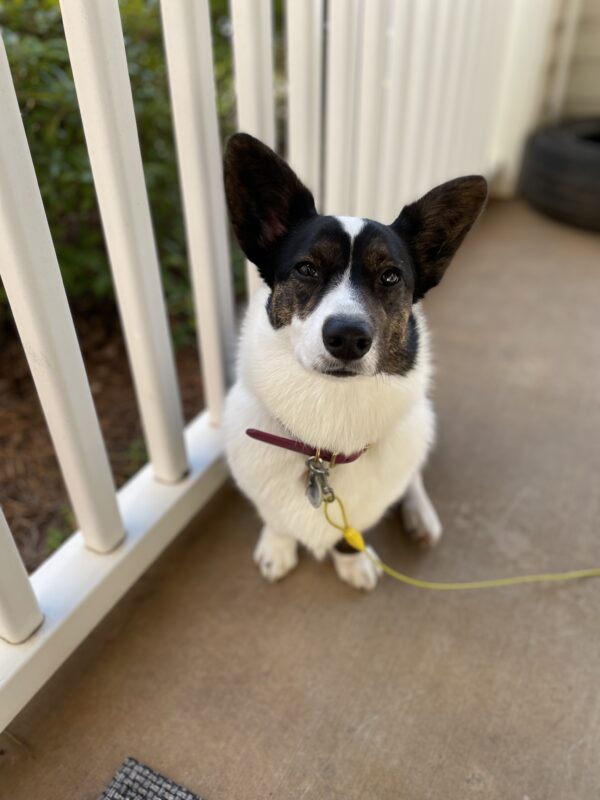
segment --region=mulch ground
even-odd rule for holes
[[[0,502],[28,570],[32,571],[66,538],[76,525],[25,357],[16,333],[11,329],[4,333],[2,339],[2,365],[0,376]],[[75,323],[93,395],[117,486],[121,485],[145,463],[146,456],[131,378],[118,318],[110,314],[75,314]],[[196,348],[182,347],[177,353],[177,367],[186,422],[203,408],[202,390]]]

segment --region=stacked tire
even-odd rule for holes
[[[547,127],[534,133],[527,142],[520,181],[520,193],[536,208],[554,218],[589,230],[600,231],[600,118],[563,123]]]

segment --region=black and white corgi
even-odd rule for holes
[[[243,252],[257,267],[265,285],[252,297],[242,329],[237,379],[227,398],[224,420],[227,456],[235,481],[257,508],[264,524],[254,556],[262,575],[270,581],[281,579],[296,566],[298,542],[320,559],[330,553],[339,578],[358,588],[372,589],[380,574],[372,560],[347,546],[338,530],[329,525],[322,510],[307,500],[307,453],[338,460],[327,479],[336,495],[344,501],[350,525],[363,532],[375,525],[390,506],[400,500],[405,530],[423,544],[436,544],[443,528],[423,485],[422,471],[435,437],[435,417],[429,395],[432,374],[428,332],[420,301],[427,292],[438,284],[458,247],[486,204],[487,184],[482,176],[461,177],[445,183],[403,209],[391,226],[358,217],[318,215],[312,194],[279,156],[252,136],[239,133],[229,140],[224,159],[226,197],[232,224]],[[246,434],[252,428],[261,442]]]

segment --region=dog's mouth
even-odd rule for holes
[[[365,369],[365,365],[359,360],[346,362],[341,360],[337,360],[324,358],[319,358],[309,366],[303,365],[310,371],[331,378],[341,378],[345,379],[355,377],[364,376],[369,374]]]
[[[325,369],[321,370],[322,374],[328,375],[329,376],[341,378],[354,377],[360,374],[355,371],[347,369]]]

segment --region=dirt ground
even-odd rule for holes
[[[0,502],[28,570],[33,571],[72,531],[76,525],[31,376],[20,342],[13,328],[9,325],[2,335],[0,377]],[[115,312],[90,314],[75,313],[75,324],[116,483],[119,487],[146,462],[146,455],[130,372],[119,322]],[[177,366],[186,421],[197,414],[204,405],[196,348],[188,345],[177,352]]]

